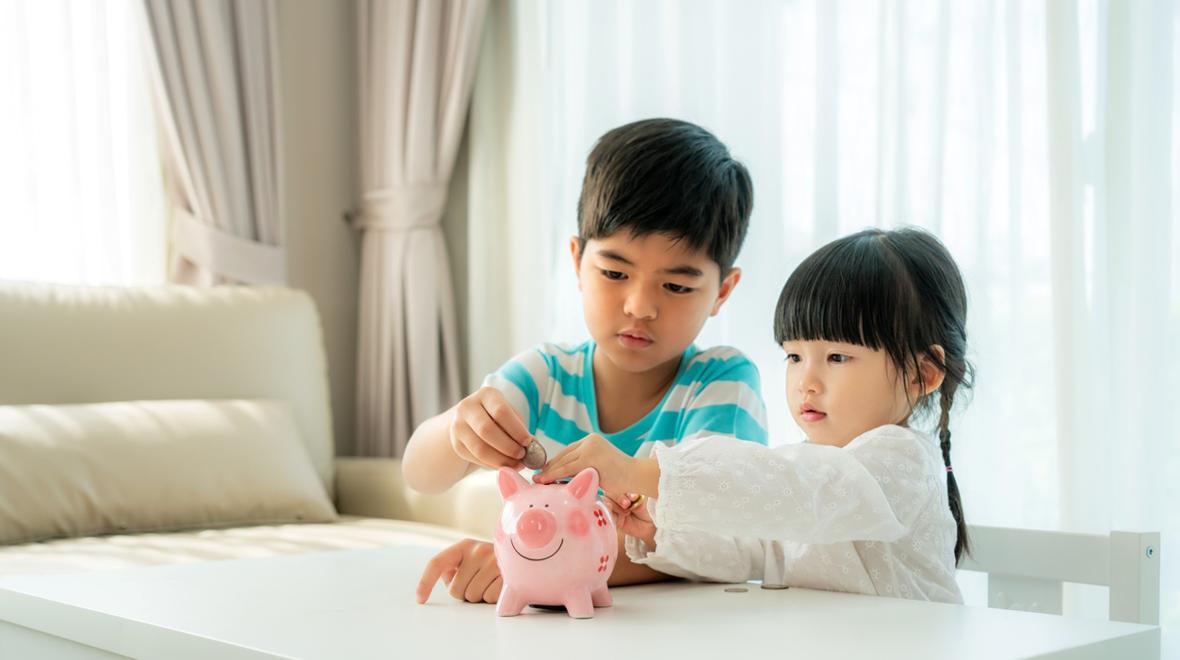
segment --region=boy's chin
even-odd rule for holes
[[[615,368],[630,373],[641,374],[663,366],[674,360],[679,361],[680,353],[673,356],[667,356],[654,352],[639,352],[628,350],[622,347],[615,346],[604,349],[600,344],[600,349]]]

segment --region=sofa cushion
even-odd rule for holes
[[[451,528],[415,522],[342,516],[335,523],[271,525],[185,532],[120,535],[67,539],[0,547],[0,577],[118,569],[157,565],[217,560],[255,558],[313,552],[406,545],[426,546],[439,549],[463,539],[466,535]]]
[[[57,537],[231,526],[268,523],[332,521],[337,515],[306,453],[288,403],[258,400],[114,402],[86,404],[0,406],[0,545]]]

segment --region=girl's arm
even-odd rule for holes
[[[673,448],[655,448],[659,466],[659,504],[654,512],[656,528],[670,532],[701,532],[739,538],[781,539],[802,543],[832,543],[855,540],[892,542],[905,534],[924,502],[941,487],[940,476],[931,466],[932,456],[921,446],[922,436],[900,427],[882,427],[859,438],[844,448],[809,444],[788,445],[772,449],[749,443],[707,438],[687,442]]]

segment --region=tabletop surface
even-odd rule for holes
[[[44,576],[23,576],[0,579],[0,620],[127,656],[217,657],[508,657],[536,651],[568,658],[613,658],[628,654],[676,654],[679,659],[756,651],[795,654],[799,657],[968,658],[1026,657],[1060,652],[1062,657],[1101,657],[1096,655],[1158,649],[1159,627],[1020,612],[799,589],[765,590],[748,583],[743,591],[726,591],[734,585],[677,582],[612,589],[614,606],[597,609],[595,619],[575,620],[562,613],[527,609],[519,617],[497,617],[492,606],[456,602],[439,585],[426,605],[417,605],[413,592],[424,564],[436,550],[424,547],[395,547]]]

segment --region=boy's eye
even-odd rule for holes
[[[694,288],[689,287],[673,283],[666,283],[664,286],[666,290],[671,291],[669,292],[680,294],[693,292]]]
[[[610,280],[623,280],[626,276],[624,273],[617,271],[603,269],[602,272],[603,276]]]
[[[836,363],[844,363],[848,362],[851,358],[849,356],[842,354],[833,354],[829,356],[829,360]]]

